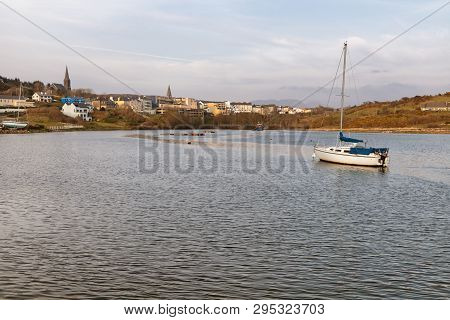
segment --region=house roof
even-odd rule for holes
[[[250,102],[231,102],[231,105],[252,105],[252,103]]]
[[[66,90],[65,89],[64,85],[56,83],[52,83],[50,86],[56,89],[62,90]]]
[[[36,92],[33,94],[36,94],[40,96],[47,96],[51,97],[51,95],[46,93],[40,92]]]

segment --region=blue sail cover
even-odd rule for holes
[[[374,148],[368,147],[370,148],[362,147],[357,147],[353,148],[350,148],[349,154],[364,155],[368,155],[372,153],[385,154],[387,154],[389,150],[388,148]]]
[[[357,139],[346,137],[343,135],[342,130],[339,134],[339,137],[340,141],[352,143],[356,143],[363,142],[365,141]]]

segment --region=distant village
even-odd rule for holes
[[[98,95],[87,89],[72,89],[69,71],[66,65],[63,84],[53,83],[45,85],[41,81],[27,82],[22,82],[18,79],[8,79],[0,76],[0,91],[10,95],[0,95],[0,114],[7,117],[1,124],[0,130],[6,127],[21,128],[29,125],[19,121],[19,115],[31,109],[35,110],[39,107],[53,107],[47,108],[60,113],[65,116],[81,121],[89,122],[93,121],[95,112],[107,111],[114,112],[124,111],[143,116],[162,115],[166,113],[178,114],[195,122],[204,123],[206,118],[210,121],[221,116],[244,114],[254,115],[254,119],[258,118],[267,122],[274,118],[277,122],[276,115],[311,115],[323,112],[331,112],[335,110],[328,108],[297,108],[289,106],[267,105],[257,105],[250,102],[210,101],[187,97],[175,97],[169,84],[165,95],[152,95],[146,96],[110,94],[106,95]],[[450,102],[446,100],[434,101],[426,98],[415,108],[424,114],[450,111]],[[306,127],[310,125],[297,119],[300,117],[292,117],[292,121],[298,121],[292,125]],[[389,112],[385,105],[382,109],[377,111],[377,115],[382,116]],[[326,123],[322,116],[319,126],[330,125],[335,122]],[[438,118],[434,119],[423,121],[440,121]],[[366,102],[365,106],[371,106],[371,102]],[[411,114],[411,120],[418,115]],[[409,100],[405,98],[398,103]],[[98,112],[94,117],[101,116]],[[432,126],[441,126],[433,123]],[[13,114],[15,119],[10,119]],[[376,101],[372,107],[376,107]],[[264,119],[259,118],[264,115]]]
[[[32,108],[36,106],[40,106],[44,103],[50,103],[61,102],[60,110],[65,115],[73,118],[77,117],[85,121],[93,121],[93,110],[108,110],[118,108],[129,108],[138,114],[147,115],[163,114],[170,111],[179,113],[187,116],[191,118],[201,118],[207,115],[217,116],[244,113],[251,113],[264,115],[279,114],[288,114],[311,113],[311,109],[305,108],[296,108],[289,106],[265,105],[255,105],[250,102],[210,101],[203,100],[187,97],[177,97],[173,96],[170,84],[165,95],[136,96],[132,95],[114,95],[108,96],[91,94],[90,97],[81,97],[72,95],[78,91],[72,89],[68,68],[66,67],[63,84],[53,83],[46,86],[41,86],[41,91],[36,91],[29,97],[21,94],[14,96],[10,96],[0,95],[0,107],[5,108],[11,107],[16,108]]]

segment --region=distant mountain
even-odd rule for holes
[[[346,106],[359,105],[366,101],[391,101],[400,99],[404,97],[412,97],[418,95],[434,95],[439,93],[448,91],[450,86],[438,87],[427,87],[398,83],[390,83],[379,85],[367,85],[356,88],[351,82],[346,90],[347,97],[345,101]],[[278,95],[285,95],[291,97],[296,96],[300,99],[259,99],[252,102],[256,104],[265,104],[267,103],[281,105],[294,105],[303,99],[301,106],[312,107],[320,105],[327,105],[329,100],[329,107],[337,108],[340,104],[339,92],[341,87],[335,86],[332,93],[331,88],[327,87],[320,90],[318,87],[304,86],[282,86]]]

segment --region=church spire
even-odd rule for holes
[[[67,65],[66,65],[64,81],[64,87],[66,91],[66,93],[70,93],[71,89],[71,81],[69,76],[68,69]]]
[[[172,98],[172,95],[170,86],[169,84],[166,95],[168,98]]]

